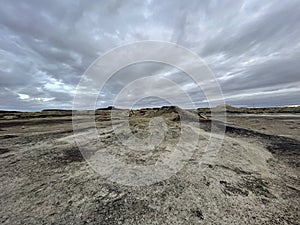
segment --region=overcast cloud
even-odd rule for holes
[[[184,1],[180,0],[176,1],[101,1],[53,0],[49,1],[33,0],[0,0],[0,108],[8,110],[40,110],[46,108],[71,108],[76,86],[87,67],[99,56],[111,49],[133,41],[154,40],[174,42],[195,52],[205,61],[217,77],[227,103],[237,106],[271,106],[300,104],[300,0],[276,1],[234,1],[230,0]],[[133,65],[118,72],[106,85],[99,98],[99,107],[104,107],[112,104],[114,98],[123,87],[133,80],[146,76],[155,75],[171,79],[189,93],[198,106],[205,106],[205,98],[187,75],[169,66],[150,63],[144,63],[139,65]],[[140,102],[140,107],[163,105],[164,101],[150,98]],[[143,92],[143,87],[136,89]],[[170,93],[166,86],[164,91]],[[160,92],[164,90],[160,85]],[[135,96],[140,94],[136,91]]]

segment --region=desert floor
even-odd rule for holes
[[[200,122],[200,127],[196,127],[194,122],[189,123],[190,131],[200,137],[192,156],[184,163],[184,167],[168,179],[148,186],[129,186],[118,183],[96,173],[82,156],[73,138],[72,119],[70,114],[52,112],[44,115],[4,116],[0,119],[0,223],[6,224],[152,224],[300,224],[300,131],[300,114],[228,114],[226,133],[222,145],[213,161],[207,164],[205,170],[199,169],[199,163],[203,162],[204,150],[210,135],[210,121]],[[154,151],[131,151],[122,147],[112,128],[109,111],[103,110],[96,115],[96,125],[102,148],[128,164],[148,165],[153,164],[164,154],[168,154],[173,149],[169,146],[176,146],[176,141],[180,135],[180,122],[173,111],[153,112],[149,109],[143,112],[137,111],[130,119],[131,132],[140,138],[148,134],[149,121],[156,116],[162,116],[167,129],[165,140]],[[81,131],[88,138],[89,126]],[[131,134],[124,130],[124,138]]]

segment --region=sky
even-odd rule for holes
[[[99,57],[114,48],[138,41],[155,40],[175,43],[186,48],[199,55],[214,74],[222,90],[226,103],[236,106],[275,106],[300,104],[300,0],[281,1],[277,0],[268,1],[254,0],[249,1],[215,0],[191,1],[173,0],[159,1],[143,0],[119,1],[53,0],[49,1],[33,0],[0,0],[0,109],[7,110],[35,111],[47,108],[71,109],[77,86],[86,69]],[[122,89],[135,79],[152,76],[156,79],[169,78],[190,95],[197,107],[206,106],[207,101],[195,83],[187,74],[168,65],[145,62],[124,68],[112,76],[100,93],[96,107],[105,107],[113,104],[115,98]],[[154,96],[139,100],[138,107],[151,107],[167,104],[165,100]],[[171,93],[168,86],[158,85],[160,93]],[[134,89],[134,95],[137,99],[145,89],[141,87]],[[124,100],[130,96],[123,96]]]

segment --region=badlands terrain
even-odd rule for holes
[[[221,145],[212,161],[202,160],[205,156],[205,148],[210,139],[212,125],[210,109],[181,110],[176,107],[164,107],[129,111],[111,108],[96,110],[96,126],[102,149],[119,158],[122,162],[132,165],[154,165],[162,156],[171,152],[180,138],[181,122],[178,112],[184,112],[188,119],[187,126],[191,135],[200,136],[195,146],[191,146],[186,142],[186,149],[195,148],[189,159],[181,159],[183,167],[167,179],[146,186],[121,184],[96,172],[84,158],[79,150],[74,140],[72,121],[72,111],[56,110],[45,110],[41,112],[0,112],[0,224],[129,224],[294,224],[300,224],[300,108],[267,108],[251,109],[227,107],[227,121],[217,121],[215,126],[220,129],[225,129],[225,135]],[[124,140],[134,134],[138,139],[149,135],[149,123],[154,118],[160,118],[156,128],[165,132],[164,139],[151,151],[141,151],[131,150],[123,146],[113,129],[114,125],[122,124],[122,118],[111,120],[111,112],[129,114],[130,134],[127,129],[122,132]],[[85,129],[79,130],[89,143],[89,131],[92,125],[85,123],[84,115],[90,112],[82,112],[83,118],[80,122]],[[200,169],[201,163],[206,165],[205,169]],[[219,107],[219,112],[223,111],[226,107]],[[98,154],[97,149],[89,154]]]

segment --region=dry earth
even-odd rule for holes
[[[135,187],[118,184],[97,174],[83,158],[73,139],[71,111],[45,111],[40,113],[21,113],[13,112],[0,114],[0,177],[0,220],[2,224],[164,224],[300,224],[300,182],[299,178],[300,140],[299,136],[300,115],[296,113],[275,114],[265,115],[232,113],[228,114],[225,138],[214,162],[204,171],[199,169],[199,162],[201,162],[210,133],[210,121],[200,121],[200,128],[195,126],[195,122],[190,122],[191,131],[199,135],[199,141],[193,156],[186,163],[183,169],[168,179],[146,187]],[[180,123],[175,109],[166,107],[161,109],[151,109],[135,111],[130,118],[131,131],[139,138],[147,135],[150,118],[161,116],[167,125],[166,139],[153,151],[139,152],[124,149],[112,129],[110,118],[110,110],[97,110],[96,121],[98,133],[103,141],[103,148],[117,156],[126,163],[144,165],[153,164],[164,154],[169,151],[180,135]],[[86,129],[81,132],[88,134],[88,124]]]

